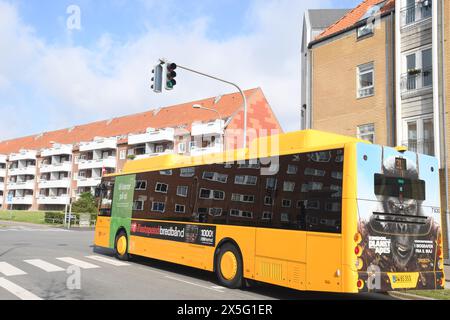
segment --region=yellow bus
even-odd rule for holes
[[[354,293],[411,289],[444,289],[443,257],[439,189],[439,168],[437,159],[398,148],[381,147],[353,138],[315,131],[302,131],[261,138],[254,141],[248,150],[237,150],[200,157],[170,155],[128,162],[121,173],[105,176],[96,191],[100,204],[95,233],[95,246],[114,249],[118,258],[124,260],[133,255],[142,256],[215,272],[220,284],[229,288],[240,288],[246,279],[307,291]]]

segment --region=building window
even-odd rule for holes
[[[186,143],[182,142],[184,143],[179,143],[178,146],[178,153],[186,153]]]
[[[147,189],[147,181],[143,180],[141,181],[136,181],[136,186],[135,190],[140,190],[142,191]]]
[[[362,98],[369,97],[374,95],[374,65],[373,63],[369,63],[359,66],[357,69],[357,76],[358,82],[357,80],[358,87],[357,85],[358,91],[357,96],[358,98]]]
[[[295,188],[295,182],[290,182],[286,181],[288,182],[284,182],[283,189],[283,191],[288,192],[294,192]]]
[[[281,216],[281,222],[288,223],[289,221],[289,214],[286,213],[282,213]]]
[[[157,212],[164,213],[165,211],[165,203],[163,202],[152,202],[152,210],[153,212]]]
[[[235,184],[242,185],[253,185],[253,186],[257,184],[257,177],[255,176],[243,176],[239,175],[235,177]]]
[[[418,118],[420,119],[408,120],[406,122],[406,135],[408,140],[403,142],[403,145],[406,145],[410,151],[424,154],[428,155],[433,156],[435,155],[434,134],[434,124],[432,118]]]
[[[144,209],[144,201],[142,200],[136,200],[135,202],[134,200],[133,206],[133,210],[136,211],[143,211]]]
[[[162,145],[157,145],[155,149],[155,152],[158,153],[163,153],[164,151],[164,146]]]
[[[169,185],[162,183],[157,183],[155,188],[155,192],[162,193],[163,193],[167,194]]]
[[[188,186],[178,186],[177,189],[177,196],[183,197],[187,197],[188,195],[188,188],[189,190]]]
[[[306,177],[307,176],[311,176],[324,177],[326,175],[326,171],[317,169],[310,168],[306,168],[304,173]]]
[[[125,160],[127,155],[127,150],[121,150],[119,154],[120,161],[121,160]]]
[[[273,206],[274,204],[273,198],[269,196],[266,196],[264,199],[264,205],[269,206]]]
[[[252,203],[256,202],[255,201],[255,196],[253,195],[248,195],[236,194],[232,194],[232,199],[230,199],[234,202]]]
[[[203,179],[205,180],[217,182],[223,183],[227,183],[228,177],[228,175],[214,172],[204,172],[203,175]]]
[[[223,212],[222,208],[210,208],[209,211],[209,215],[213,217],[218,217],[222,216],[222,210]]]
[[[358,126],[357,131],[357,135],[358,139],[359,139],[371,142],[371,143],[375,143],[375,125],[373,124],[365,124],[367,125]]]
[[[267,178],[266,181],[266,189],[271,190],[276,190],[277,186],[277,179],[275,178]]]
[[[178,213],[185,213],[185,206],[183,205],[176,204],[175,207],[175,212]]]
[[[357,29],[357,37],[358,39],[361,38],[371,35],[373,35],[374,31],[374,23],[372,22],[367,22],[367,23]]]
[[[273,213],[271,212],[263,212],[262,219],[263,220],[268,221],[272,220]]]
[[[244,211],[235,209],[231,209],[230,212],[230,216],[236,217],[249,218],[249,219],[253,218],[253,213],[248,211]]]
[[[193,177],[195,174],[195,168],[182,168],[180,174],[181,177]]]
[[[285,208],[291,208],[292,204],[292,201],[287,199],[283,199],[282,202],[282,207]]]
[[[198,196],[202,199],[225,200],[225,192],[219,190],[201,189],[200,190],[200,196]]]
[[[162,170],[164,171],[160,171],[160,175],[169,176],[171,176],[173,174],[172,170]]]
[[[287,174],[292,175],[293,175],[297,174],[298,170],[298,166],[294,165],[288,165]]]

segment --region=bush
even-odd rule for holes
[[[64,218],[65,214],[62,212],[45,212],[45,223],[52,224],[64,224]]]

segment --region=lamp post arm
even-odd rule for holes
[[[246,149],[247,147],[247,120],[248,122],[247,111],[248,107],[247,103],[247,99],[243,91],[238,85],[234,83],[205,73],[188,68],[183,66],[177,65],[178,68],[197,74],[203,76],[207,77],[214,80],[228,84],[236,88],[240,93],[243,99],[244,105],[244,132],[243,137],[244,135],[243,148]]]

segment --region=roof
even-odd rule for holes
[[[152,128],[159,129],[171,127],[175,128],[181,127],[190,131],[192,123],[200,121],[205,122],[217,119],[217,113],[204,110],[193,110],[192,105],[199,104],[207,108],[212,108],[218,111],[223,119],[234,118],[243,107],[242,98],[239,92],[222,96],[220,99],[213,97],[205,99],[158,109],[145,112],[77,126],[73,127],[5,141],[0,141],[0,154],[8,154],[17,152],[23,149],[30,150],[38,150],[51,147],[53,143],[66,144],[76,144],[82,142],[92,141],[96,137],[122,137],[119,141],[123,141],[127,135],[132,134],[145,133],[148,128]],[[260,88],[244,91],[249,102],[254,101],[258,102],[263,101],[268,107],[261,109],[260,113],[272,111]],[[263,117],[270,117],[266,114],[258,116]],[[272,112],[271,116],[275,117]],[[258,109],[254,112],[258,113]]]
[[[316,40],[321,40],[332,36],[338,34],[355,26],[359,22],[364,19],[365,15],[369,9],[376,5],[382,4],[380,11],[381,15],[382,15],[391,11],[395,8],[395,0],[366,0],[361,2],[358,6],[350,11],[344,16],[333,24],[331,25],[318,36],[317,35]]]
[[[352,137],[313,130],[305,130],[279,134],[257,138],[251,142],[248,150],[238,149],[231,150],[220,153],[198,156],[195,157],[172,154],[159,157],[130,161],[126,163],[124,168],[121,173],[108,176],[117,176],[144,172],[164,170],[203,165],[260,158],[272,157],[272,156],[293,154],[331,149],[342,148],[348,143],[361,143],[370,144],[369,142]],[[277,148],[271,148],[271,146],[277,146]]]
[[[349,9],[310,9],[308,11],[311,28],[316,29],[324,29],[328,27],[335,22],[341,18],[351,10]]]

